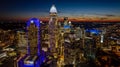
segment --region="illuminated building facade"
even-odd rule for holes
[[[40,67],[40,65],[42,61],[40,55],[41,55],[40,52],[41,49],[40,44],[40,23],[39,19],[34,18],[30,19],[27,23],[27,33],[26,31],[28,40],[27,50],[27,54],[23,56],[22,55],[17,59],[17,63],[16,67]]]
[[[56,52],[56,49],[58,45],[58,37],[57,39],[58,35],[58,28],[57,15],[57,10],[55,6],[53,5],[50,10],[50,15],[49,28],[48,26],[49,30],[48,28],[49,32],[49,43],[50,51],[52,52]]]
[[[40,30],[39,31],[40,27],[40,21],[38,19],[34,18],[30,19],[27,23],[27,29],[28,43],[28,54],[31,55],[38,55],[36,54],[40,55],[40,34],[39,36]]]
[[[17,48],[21,50],[18,50],[22,53],[26,54],[28,52],[26,50],[27,46],[25,46],[29,43],[26,41],[28,41],[26,37],[26,33],[23,31],[17,31],[18,44],[18,47],[20,48]]]
[[[64,17],[64,27],[63,25],[64,29],[65,34],[66,33],[70,33],[71,25],[71,21],[68,21],[68,17]]]

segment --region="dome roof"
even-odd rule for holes
[[[50,13],[57,13],[57,9],[56,9],[55,5],[51,5],[53,6],[50,8]]]
[[[31,22],[32,23],[36,24],[34,25],[38,27],[40,26],[40,20],[36,18],[32,18],[28,20],[27,23],[27,27],[30,26]]]

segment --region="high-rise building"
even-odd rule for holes
[[[26,33],[23,31],[17,31],[18,44],[19,50],[21,53],[25,53],[25,55],[27,51],[26,50],[28,42],[26,41],[28,41],[26,37]]]
[[[58,45],[58,27],[57,14],[57,10],[55,6],[56,5],[52,5],[51,9],[50,10],[50,14],[49,27],[48,26],[49,30],[48,28],[49,32],[49,41],[50,51],[52,52],[56,52],[56,49]]]
[[[29,20],[27,24],[27,30],[28,44],[28,54],[33,55],[41,54],[40,53],[40,34],[39,36],[40,30],[39,31],[40,27],[40,23],[39,19],[33,18]]]
[[[68,20],[68,17],[64,17],[64,27],[63,25],[64,29],[64,33],[70,33],[71,25],[71,21]]]
[[[41,48],[40,43],[40,20],[36,18],[33,18],[27,21],[29,22],[27,22],[26,26],[27,24],[26,29],[27,27],[26,32],[26,36],[28,44],[27,46],[26,44],[27,48],[27,54],[23,55],[21,53],[21,56],[16,60],[17,64],[16,62],[15,65],[17,67],[40,67],[40,65],[42,61],[40,57],[41,54],[40,53]]]

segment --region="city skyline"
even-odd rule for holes
[[[0,2],[0,12],[1,18],[6,18],[4,19],[8,18],[13,19],[11,18],[20,19],[29,18],[34,17],[41,18],[45,19],[43,18],[47,18],[49,17],[49,13],[50,7],[54,4],[56,7],[57,8],[59,17],[63,17],[66,16],[73,20],[79,20],[77,21],[82,20],[107,20],[107,21],[111,20],[120,21],[119,19],[120,17],[120,1],[118,0],[35,0],[37,1],[31,0],[16,0],[18,1],[14,0],[5,0]]]

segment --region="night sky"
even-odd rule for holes
[[[11,18],[18,17],[24,18],[29,17],[45,17],[49,16],[49,12],[50,8],[53,4],[55,5],[58,11],[58,15],[60,16],[77,17],[81,16],[86,17],[92,16],[99,17],[103,16],[108,17],[120,17],[120,0],[0,0],[0,17],[13,17]]]

